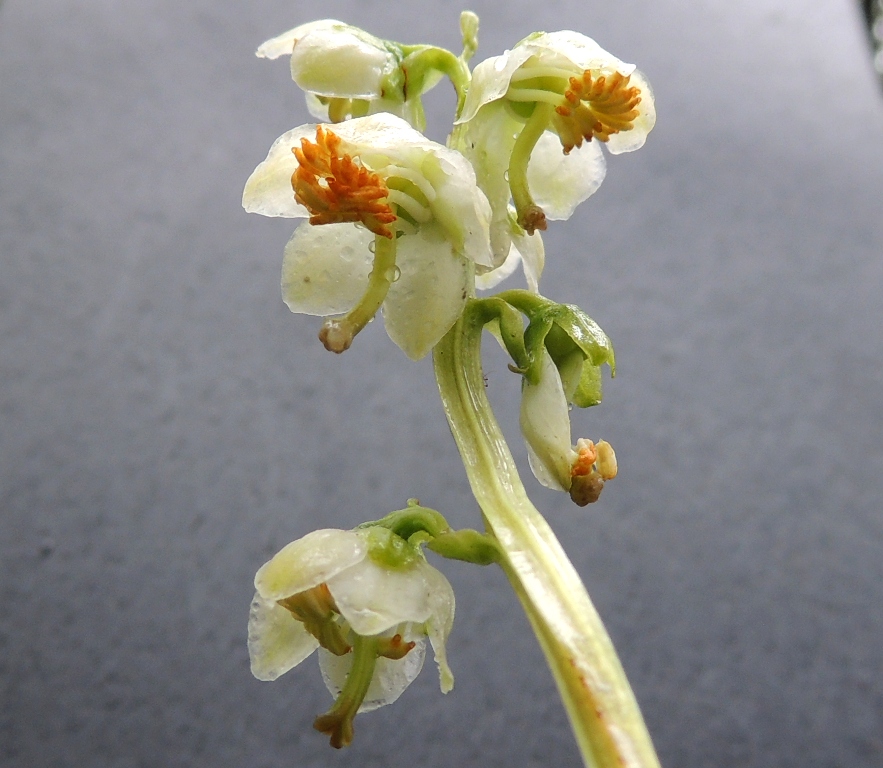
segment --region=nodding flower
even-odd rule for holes
[[[520,425],[527,448],[530,467],[541,484],[549,488],[568,492],[575,503],[584,506],[597,500],[606,481],[614,478],[617,473],[616,457],[611,445],[603,440],[596,443],[580,438],[575,445],[571,441],[571,428],[569,404],[562,375],[548,351],[543,349],[538,381],[532,384],[526,377],[523,383],[520,416]],[[569,366],[584,365],[577,355],[564,364]],[[564,370],[564,379],[572,378],[571,374],[579,372]]]
[[[406,45],[378,38],[362,29],[333,19],[325,19],[301,25],[263,43],[256,52],[258,57],[272,59],[289,55],[292,79],[305,92],[307,106],[311,114],[323,122],[338,123],[348,119],[383,112],[394,113],[419,130],[425,129],[425,116],[421,96],[439,82],[444,75],[451,77],[457,88],[469,75],[464,63],[447,50],[427,45]]]
[[[528,234],[545,229],[547,220],[568,219],[578,204],[597,191],[607,170],[600,144],[604,144],[612,155],[640,148],[655,123],[655,105],[648,81],[634,66],[617,59],[588,37],[572,31],[533,34],[502,55],[477,64],[453,142],[475,165],[479,183],[493,207],[492,243],[498,264],[509,254],[512,228],[509,213],[510,198],[514,204],[516,224]]]
[[[318,650],[323,679],[336,701],[330,710],[316,719],[315,728],[329,735],[332,746],[341,747],[352,742],[354,716],[394,702],[422,669],[427,636],[434,650],[443,693],[453,687],[453,677],[446,661],[445,644],[453,623],[455,594],[446,578],[426,561],[421,550],[385,528],[372,527],[350,531],[331,529],[317,530],[287,545],[257,571],[248,628],[248,646],[253,675],[261,680],[273,681]]]
[[[424,357],[456,321],[474,290],[475,266],[494,267],[489,240],[490,206],[476,183],[474,169],[460,153],[430,141],[395,115],[381,113],[332,125],[304,125],[281,136],[247,182],[243,196],[245,210],[269,216],[309,218],[295,232],[285,249],[282,284],[284,299],[293,312],[322,316],[344,315],[326,320],[319,337],[329,350],[340,353],[349,347],[356,334],[382,309],[388,335],[412,360]]]

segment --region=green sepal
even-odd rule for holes
[[[431,537],[436,537],[451,530],[446,519],[438,511],[421,506],[417,499],[410,498],[405,509],[394,511],[379,520],[365,522],[356,529],[379,528],[387,529],[409,543],[416,534],[424,533]]]
[[[500,562],[501,552],[498,542],[492,536],[470,529],[462,529],[443,534],[427,542],[427,548],[443,557],[467,562],[478,565],[487,565]]]
[[[512,290],[502,292],[496,296],[522,312],[528,317],[529,322],[524,334],[524,341],[529,360],[526,376],[531,383],[536,384],[539,379],[543,344],[549,352],[557,367],[562,370],[564,363],[574,351],[579,350],[589,367],[599,368],[606,363],[611,368],[611,376],[615,375],[615,358],[611,341],[597,323],[578,307],[570,304],[559,304],[526,290]],[[580,396],[581,402],[592,398],[592,392],[600,396],[600,386],[589,387],[589,379],[585,396]],[[569,400],[581,387],[564,384]]]
[[[601,367],[586,362],[583,366],[579,382],[573,395],[571,401],[576,407],[585,408],[597,405],[601,402],[602,396],[602,386]]]

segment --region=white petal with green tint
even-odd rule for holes
[[[425,628],[434,652],[436,662],[438,667],[441,691],[446,694],[453,688],[454,678],[447,661],[446,650],[446,642],[453,625],[455,609],[455,599],[453,589],[442,573],[425,563],[424,573],[427,583],[429,594],[431,614],[429,618],[425,623]]]
[[[431,611],[426,577],[417,564],[404,569],[393,569],[380,565],[369,557],[326,581],[339,611],[356,633],[363,635],[376,635],[404,622],[411,621],[421,623],[427,620]]]
[[[399,65],[399,61],[379,40],[356,28],[345,25],[324,29],[318,28],[310,31],[295,43],[291,60],[291,72],[293,80],[304,90],[323,96],[368,99],[381,96],[384,78]]]
[[[315,226],[305,223],[298,227],[285,248],[282,272],[282,297],[292,312],[322,316],[344,313],[353,307],[365,291],[373,262],[372,246],[375,238],[371,232],[348,223],[340,223]]]
[[[293,618],[292,614],[273,600],[268,600],[256,593],[251,606],[248,627],[248,646],[252,673],[259,680],[272,681],[291,669],[309,656],[319,645],[317,641],[305,628],[303,623]]]
[[[565,220],[570,217],[578,205],[592,195],[600,187],[606,172],[606,163],[599,141],[584,142],[581,147],[575,148],[567,156],[563,152],[559,138],[553,133],[546,131],[535,146],[528,165],[528,183],[534,200],[544,211],[549,220]]]
[[[367,555],[367,545],[355,532],[335,529],[320,529],[290,543],[259,569],[255,577],[255,586],[259,594],[267,600],[280,600],[312,588],[361,562]]]
[[[571,469],[577,454],[572,449],[569,409],[559,373],[547,350],[542,348],[543,357],[540,378],[538,384],[531,384],[525,379],[523,383],[520,416],[521,430],[527,446],[531,469],[541,484],[555,490],[569,490],[571,483]]]
[[[301,126],[282,135],[272,145],[266,159],[260,163],[247,180],[242,199],[243,208],[250,213],[258,213],[265,216],[293,218],[310,216],[308,210],[295,201],[291,178],[298,166],[298,163],[292,149],[300,146],[301,137],[315,140],[317,125],[311,124]]]
[[[256,56],[262,58],[273,59],[292,54],[295,44],[300,38],[313,31],[349,27],[346,23],[331,19],[324,19],[305,23],[287,31],[261,44],[256,52]]]
[[[422,669],[425,658],[425,638],[415,634],[404,627],[395,629],[401,632],[406,642],[413,640],[416,644],[402,659],[394,660],[381,657],[377,659],[370,685],[358,712],[367,712],[392,703],[397,700]],[[353,654],[349,653],[343,656],[336,656],[320,648],[319,655],[319,662],[324,684],[335,699],[342,691],[353,662]]]
[[[423,226],[414,234],[400,237],[398,241],[397,262],[400,273],[398,280],[392,284],[383,306],[383,314],[388,335],[410,358],[416,360],[424,357],[453,325],[461,313],[468,297],[472,292],[474,267],[468,260],[455,254],[442,229],[436,225]]]

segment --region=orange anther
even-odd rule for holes
[[[318,125],[315,143],[302,137],[301,146],[291,148],[299,164],[291,179],[296,201],[307,208],[311,214],[310,223],[315,225],[344,222],[361,223],[374,233],[391,239],[394,235],[387,225],[398,218],[387,201],[388,187],[380,176],[361,165],[359,161],[348,154],[340,154],[341,137]]]
[[[555,127],[561,139],[565,154],[593,138],[606,142],[612,134],[630,130],[640,113],[637,107],[641,100],[640,89],[635,86],[629,86],[630,76],[618,72],[593,78],[591,71],[587,70],[580,76],[570,77],[569,88],[565,91],[563,103],[556,108]]]
[[[594,464],[597,458],[597,454],[594,443],[589,440],[580,440],[578,444],[578,455],[571,470],[571,477],[589,475],[592,473]]]

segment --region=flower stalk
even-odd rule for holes
[[[485,393],[480,355],[482,329],[484,324],[479,302],[471,301],[462,316],[434,349],[435,372],[443,405],[474,495],[481,507],[489,531],[497,540],[501,550],[500,562],[529,619],[553,673],[586,766],[593,768],[659,768],[659,763],[638,706],[611,641],[577,573],[545,519],[530,502]]]

